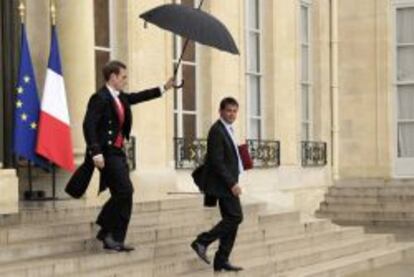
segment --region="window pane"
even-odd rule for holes
[[[414,43],[414,8],[412,7],[408,7],[410,8],[405,8],[397,9],[397,42],[400,43]]]
[[[398,157],[414,157],[414,123],[399,123],[398,126]]]
[[[248,0],[248,5],[247,9],[248,17],[248,27],[252,29],[259,29],[260,25],[259,20],[259,0]]]
[[[258,119],[250,119],[249,134],[249,139],[260,139],[260,120]]]
[[[398,66],[398,71],[397,80],[400,81],[414,81],[414,46],[409,46],[411,47],[399,47],[397,52]]]
[[[194,62],[195,60],[195,43],[191,40],[190,40],[187,45],[186,49],[184,53],[183,60],[186,61]],[[185,41],[185,39],[182,39],[182,47],[184,47]],[[181,55],[181,51],[183,50],[179,50],[179,55]],[[178,56],[177,59],[179,58]]]
[[[252,116],[259,116],[261,115],[260,110],[260,104],[261,106],[260,99],[260,77],[251,75],[247,78],[249,78],[249,101],[250,99],[249,108],[250,108],[249,115]]]
[[[308,11],[309,11],[308,7],[302,6],[301,7],[301,38],[303,43],[308,43],[309,39],[308,27],[309,21],[309,16]]]
[[[186,6],[193,7],[194,7],[194,0],[181,0],[181,4]]]
[[[183,75],[184,81],[183,93],[182,97],[183,101],[183,110],[188,111],[195,111],[196,109],[196,73],[195,66],[189,65],[182,65]]]
[[[183,132],[184,138],[191,139],[195,139],[196,137],[196,116],[194,115],[183,114]]]
[[[96,87],[97,89],[104,85],[105,83],[105,81],[102,74],[102,70],[104,66],[110,59],[110,53],[106,51],[95,50],[95,64],[96,74],[95,78],[96,82]]]
[[[308,141],[310,138],[310,125],[307,123],[302,123],[302,133],[301,131],[302,137],[302,141]]]
[[[310,105],[309,100],[309,87],[305,85],[302,85],[302,121],[307,121],[310,119],[309,114],[310,109],[309,108]]]
[[[248,36],[249,51],[248,56],[249,54],[248,63],[249,61],[248,67],[250,72],[259,73],[260,71],[260,46],[259,35],[258,33],[250,32]]]
[[[414,85],[409,85],[405,86],[398,86],[398,119],[413,120],[414,120]]]
[[[177,57],[178,53],[177,55],[178,51],[177,49],[178,45],[178,41],[179,37],[174,35],[172,36],[173,44],[173,59],[177,60],[180,57]]]
[[[179,137],[178,128],[178,116],[175,112],[174,114],[174,137]]]
[[[302,58],[301,56],[302,62],[302,73],[301,77],[303,82],[308,82],[309,80],[309,47],[307,46],[302,45]]]
[[[110,47],[110,38],[109,15],[109,0],[94,0],[94,11],[95,33],[95,45],[103,47]]]

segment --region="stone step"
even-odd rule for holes
[[[401,206],[413,207],[414,196],[407,196],[403,195],[393,196],[380,196],[376,197],[372,196],[368,197],[368,196],[363,197],[351,196],[333,196],[328,194],[324,196],[327,203],[350,204],[382,204],[396,206],[400,205]]]
[[[414,196],[414,185],[398,185],[394,186],[386,186],[364,187],[350,187],[346,186],[346,187],[333,186],[328,188],[327,194],[331,196],[345,196],[368,197],[376,197],[380,196],[385,197],[396,197],[401,196],[410,197]]]
[[[406,186],[413,186],[414,184],[414,179],[411,178],[397,179],[371,178],[356,178],[352,179],[343,179],[335,181],[335,183],[334,187],[344,188],[351,187],[358,187],[362,188],[371,187],[383,187]]]
[[[18,259],[20,260],[75,251],[88,250],[92,251],[100,248],[100,244],[93,237],[95,233],[91,234],[75,235],[68,237],[59,237],[51,239],[46,239],[36,240],[32,242],[25,242],[15,243],[8,246],[0,248],[0,263],[3,263]],[[128,237],[128,241],[136,244],[147,243],[156,243],[160,244],[160,242],[189,237],[193,238],[201,231],[211,228],[215,221],[194,224],[194,222],[187,222],[187,225],[146,227],[131,225]],[[252,231],[246,238],[252,240],[260,240],[292,236],[292,229],[298,234],[309,234],[326,230],[330,231],[333,227],[332,223],[327,225],[327,221],[316,221],[313,223],[290,225],[291,224],[284,225],[276,221],[274,226],[270,226],[277,231],[270,232],[265,230],[259,229],[256,223],[247,216],[245,221],[241,227],[241,231],[246,230]],[[243,239],[243,231],[240,238]],[[313,228],[305,227],[307,226],[313,226]]]
[[[171,227],[171,229],[159,230],[159,233],[151,232],[135,232],[131,230],[128,236],[128,241],[134,244],[143,245],[147,248],[151,247],[155,249],[154,245],[158,246],[155,251],[159,251],[152,254],[151,258],[160,255],[167,255],[172,253],[176,255],[180,249],[185,249],[190,252],[188,239],[194,238],[197,233],[212,226],[201,225],[199,226],[189,226],[188,228],[176,227]],[[17,263],[2,264],[0,268],[0,274],[2,275],[10,271],[16,274],[20,274],[26,270],[32,271],[31,267],[36,271],[38,267],[55,267],[59,268],[61,261],[57,260],[55,264],[52,259],[48,260],[46,265],[43,259],[38,259],[39,266],[34,266],[34,261],[31,263],[26,260],[22,260]],[[259,229],[252,227],[249,229],[242,225],[237,241],[240,243],[250,243],[264,241],[267,237],[267,233]],[[326,224],[326,221],[316,221],[306,225],[314,227],[306,229],[302,226],[302,231],[306,230],[310,234],[324,228],[332,228],[331,225]],[[84,242],[75,241],[75,244],[82,245],[90,252],[99,251],[100,247],[95,240],[91,240]],[[279,232],[279,237],[275,236],[276,232],[272,234],[272,238],[279,238],[281,241],[285,237],[291,235],[292,226],[286,225]],[[358,227],[344,231],[344,236],[355,234],[361,231]],[[75,257],[70,257],[71,261],[67,262],[71,264],[79,256],[75,254]],[[171,247],[175,244],[176,248]],[[183,245],[183,240],[186,241]]]
[[[46,224],[38,225],[29,224],[0,229],[0,245],[5,245],[20,242],[59,237],[78,234],[94,234],[98,227],[94,225],[95,216],[91,218],[85,217],[72,218],[62,222],[55,222]],[[144,228],[151,227],[180,224],[184,222],[199,223],[207,222],[211,223],[216,222],[219,218],[219,212],[215,209],[204,209],[190,212],[176,211],[166,211],[161,214],[146,213],[134,214],[131,219],[131,224],[136,228],[140,227]],[[298,217],[294,213],[291,220],[288,219],[290,215],[286,215],[282,212],[266,215],[257,216],[262,209],[262,204],[258,203],[247,204],[243,207],[245,216],[245,220],[251,221],[252,224],[257,224],[259,219],[265,220],[270,216],[278,218],[285,219],[284,223],[295,222]]]
[[[0,263],[18,259],[24,259],[68,252],[78,251],[88,249],[92,249],[95,244],[95,239],[91,239],[95,233],[88,232],[84,234],[46,238],[9,244],[9,245],[0,248]],[[138,242],[142,242],[147,240],[152,241],[158,241],[178,238],[189,235],[194,235],[204,229],[208,229],[216,222],[211,219],[202,219],[190,221],[181,221],[186,223],[177,226],[176,224],[149,226],[147,227],[131,225],[128,240],[133,240]],[[251,228],[257,226],[256,214],[250,215],[246,212],[245,217],[245,221],[242,228]],[[250,207],[255,207],[251,205]]]
[[[154,262],[153,273],[145,263],[137,264],[126,263],[115,267],[105,267],[98,270],[91,270],[75,276],[151,276],[184,276],[205,276],[211,276],[213,272],[192,253],[187,255],[176,257],[166,257]],[[312,255],[329,257],[330,254],[335,254],[335,251],[342,253],[340,249],[330,249],[331,253],[323,254],[317,252],[322,250],[320,241],[315,240],[313,245],[307,252],[308,257],[303,256],[303,249],[294,248],[293,250],[281,249],[284,243],[286,246],[286,241],[281,240],[262,243],[256,243],[245,245],[237,245],[232,256],[234,260],[243,265],[252,261],[261,261],[261,266],[268,267],[267,261],[288,267],[294,266],[298,259],[308,259],[302,262],[312,262]],[[378,236],[370,238],[357,239],[352,237],[345,238],[346,242],[339,246],[345,248],[352,248],[356,251],[370,247],[376,247],[389,242],[389,236]],[[325,241],[324,246],[326,251],[328,243]],[[278,260],[274,260],[274,256],[280,256]],[[245,276],[253,276],[251,275],[242,275]],[[346,251],[352,251],[348,249]]]
[[[341,258],[358,253],[374,249],[384,249],[393,240],[388,236],[379,236],[381,237],[362,238],[343,241],[333,244],[324,244],[314,247],[282,253],[276,250],[276,252],[269,252],[266,257],[249,258],[249,254],[242,258],[235,255],[234,262],[236,264],[244,266],[245,270],[237,274],[237,276],[280,276],[279,274],[296,268],[324,262],[337,258]],[[207,268],[197,271],[191,269],[187,270],[184,275],[179,272],[175,276],[185,276],[189,277],[192,276],[196,277],[213,276],[212,268]],[[126,274],[119,274],[115,276],[134,276]],[[223,276],[233,276],[232,274],[224,273]]]
[[[331,215],[333,215],[337,218],[352,219],[354,218],[360,220],[392,220],[396,221],[401,220],[407,220],[409,221],[414,220],[414,211],[401,211],[369,210],[351,210],[351,208],[346,205],[341,205],[330,205],[329,209],[321,209],[317,211],[316,215],[324,215],[332,219]]]
[[[409,202],[403,203],[404,202],[398,203],[399,202],[389,203],[370,204],[362,203],[357,203],[331,202],[324,201],[320,203],[320,211],[329,211],[336,212],[334,211],[351,212],[392,212],[403,213],[410,212],[414,210],[414,202],[408,203]]]
[[[370,270],[394,263],[401,261],[403,257],[409,253],[413,253],[414,249],[414,243],[395,243],[395,244],[386,249],[377,250],[377,249],[356,254],[347,257],[343,259],[338,259],[301,268],[285,273],[279,277],[319,277],[342,276],[347,276],[350,274],[366,270]]]
[[[406,227],[410,227],[414,226],[414,213],[406,214],[402,213],[366,212],[355,212],[351,213],[341,212],[343,213],[337,212],[317,211],[314,215],[320,218],[328,218],[337,224],[342,225],[358,225],[373,226]]]
[[[72,201],[50,202],[25,202],[22,205],[18,214],[0,215],[0,226],[6,226],[31,223],[39,224],[41,222],[52,222],[62,220],[73,217],[94,217],[100,210],[102,205],[95,205],[91,206],[81,199],[76,205],[76,201]],[[203,209],[203,201],[201,197],[192,197],[190,198],[175,198],[155,201],[151,201],[134,203],[133,207],[133,211],[135,214],[153,212],[160,212],[172,210],[195,210]]]

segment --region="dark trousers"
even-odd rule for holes
[[[214,261],[215,264],[221,264],[227,262],[232,251],[237,234],[238,228],[243,219],[243,215],[239,197],[225,197],[218,199],[220,211],[222,218],[222,220],[208,232],[201,233],[197,238],[197,242],[201,243],[202,245],[207,246],[219,238],[219,247],[216,253]]]
[[[101,226],[102,230],[106,233],[111,233],[115,241],[124,242],[126,235],[132,211],[132,202],[133,188],[132,183],[129,177],[129,172],[125,154],[121,149],[112,148],[104,153],[105,161],[105,166],[102,172],[102,178],[105,178],[105,182],[109,188],[111,195],[110,199],[106,202],[97,218],[97,224]]]

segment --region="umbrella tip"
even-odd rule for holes
[[[148,23],[147,21],[144,21],[144,28],[147,29]]]

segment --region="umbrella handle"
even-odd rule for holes
[[[180,89],[183,88],[185,82],[184,79],[180,82],[182,83],[178,85],[174,85],[172,86],[176,89]]]

